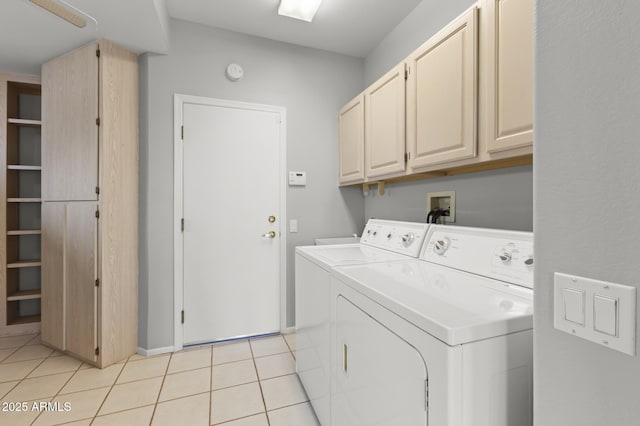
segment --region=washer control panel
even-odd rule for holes
[[[392,251],[414,257],[418,257],[427,230],[429,225],[425,223],[420,223],[382,220],[376,219],[370,219],[367,224],[363,232],[360,242],[362,244]]]
[[[533,233],[490,229],[431,225],[420,258],[423,260],[519,285],[533,288]]]

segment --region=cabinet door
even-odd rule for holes
[[[66,215],[66,203],[46,202],[42,204],[42,236],[41,249],[42,255],[41,316],[41,337],[44,342],[63,350],[65,349],[64,332],[65,328],[64,321],[64,258]]]
[[[487,64],[487,145],[489,153],[527,146],[533,144],[533,0],[487,0],[488,31],[486,49],[483,53],[488,57]]]
[[[408,104],[408,121],[410,148],[410,166],[416,168],[476,157],[477,153],[477,132],[476,127],[477,105],[477,8],[473,7],[425,43],[408,58],[409,65]]]
[[[332,396],[332,426],[367,425],[427,425],[426,389],[427,369],[424,359],[414,347],[363,311],[344,297],[340,296],[336,300],[336,324],[335,341],[337,345],[335,355],[335,392]]]
[[[341,184],[348,183],[355,183],[363,181],[365,176],[364,167],[364,99],[363,95],[359,95],[342,108],[339,113],[339,160],[340,164],[339,175],[339,180]]]
[[[367,177],[376,177],[401,172],[405,169],[405,64],[401,63],[368,88],[365,92],[365,141],[366,173]]]
[[[88,360],[96,360],[95,349],[97,345],[97,290],[95,283],[97,276],[97,251],[98,225],[96,216],[97,204],[93,202],[76,202],[67,204],[65,255],[66,283],[65,307],[66,321],[66,349]]]
[[[73,51],[44,64],[42,68],[42,199],[49,201],[97,200],[96,188],[98,184],[98,127],[96,121],[98,117],[98,57],[96,56],[97,44],[91,44]]]

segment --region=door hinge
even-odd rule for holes
[[[184,315],[184,310],[182,310],[181,313],[181,323],[184,324],[185,314]]]
[[[404,156],[404,162],[407,163],[408,163],[408,162],[410,158],[410,153],[405,153]]]
[[[181,231],[184,232],[185,226],[185,222],[183,217],[181,220]]]
[[[99,287],[100,281],[100,279],[98,278],[96,278],[95,283],[95,287]]]
[[[100,217],[99,209],[97,209],[95,213],[95,217],[98,218]]]
[[[100,53],[101,55],[100,49],[97,49],[96,51],[96,55],[99,59],[100,57]]]
[[[409,70],[407,69],[405,69],[404,76],[405,80],[409,80],[408,79]]]
[[[181,126],[181,139],[184,140],[184,126]]]
[[[100,190],[99,186],[96,186],[95,191],[95,192],[98,196],[100,194]]]
[[[428,379],[426,379],[425,382],[425,411],[428,411],[429,403],[429,390]]]
[[[96,347],[95,350],[95,355],[98,356],[99,356],[100,352],[99,347]]]
[[[96,125],[99,126],[100,126],[101,121],[99,117],[97,118],[96,119]]]

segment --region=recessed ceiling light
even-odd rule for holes
[[[309,22],[311,22],[315,15],[319,7],[322,0],[280,0],[280,5],[278,9],[278,14],[284,16]]]
[[[33,3],[39,6],[62,19],[80,28],[86,27],[87,22],[84,18],[76,13],[70,8],[54,0],[29,0]]]

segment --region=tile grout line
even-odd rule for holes
[[[102,402],[96,411],[91,422],[92,425],[95,420],[95,418],[99,416],[98,415],[104,404],[108,398],[117,382],[119,378],[123,372],[126,366],[129,362],[129,357],[125,360],[124,364],[116,377],[114,381],[109,388],[109,390],[105,396]]]
[[[84,363],[84,361],[81,361],[79,365],[76,368],[71,375],[67,380],[60,388],[56,393],[56,394],[51,397],[50,396],[50,401],[52,401],[58,396],[61,391],[70,381],[80,369]],[[39,417],[41,417],[46,410],[45,411],[41,411],[36,417],[31,424],[33,425],[37,421]],[[52,358],[51,355],[56,352],[54,351],[44,360],[51,358]],[[63,374],[66,372],[61,372],[63,373],[55,373],[58,374]],[[47,377],[45,376],[37,376],[40,377]],[[61,356],[65,356],[67,355],[63,355]]]
[[[209,395],[209,402],[208,419],[207,421],[210,426],[212,422],[213,407],[212,405],[213,395],[213,374],[214,364],[213,355],[214,351],[213,350],[213,346],[210,346],[211,355],[210,358],[210,371],[209,390],[210,388]]]
[[[160,396],[165,382],[168,370],[171,363],[171,361],[175,352],[172,352],[169,357],[169,359],[166,366],[164,375],[162,376],[162,380],[161,385],[158,391],[158,395],[157,395],[152,414],[149,424],[151,425],[153,421],[157,408],[159,401]]]
[[[260,390],[262,400],[265,411],[265,416],[267,419],[267,425],[270,426],[270,421],[267,410],[266,403],[262,386],[259,375],[251,341],[250,339],[247,339],[250,349],[254,366],[256,372],[256,376],[258,379],[258,383]]]

